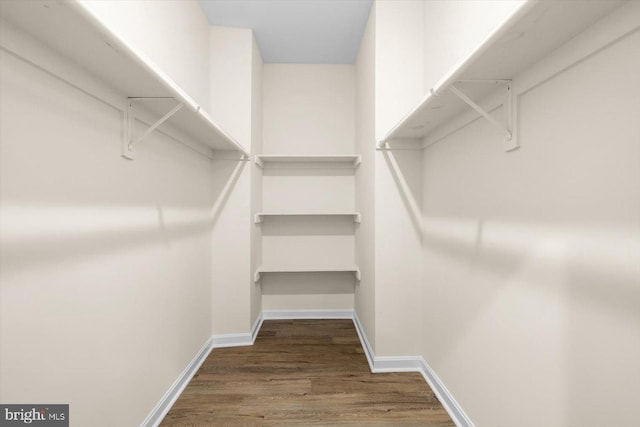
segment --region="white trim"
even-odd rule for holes
[[[141,424],[142,427],[154,427],[158,426],[178,398],[189,383],[194,375],[206,359],[212,349],[211,343],[211,339],[208,339],[184,370],[180,374],[167,391]]]
[[[252,344],[254,343],[261,328],[264,320],[264,315],[262,311],[259,316],[257,318],[251,330],[251,336]]]
[[[352,317],[356,331],[358,335],[366,357],[370,367],[371,372],[374,372],[375,360],[375,356],[372,347],[369,342],[362,326],[360,322],[356,312],[354,310]]]
[[[352,319],[354,314],[353,310],[347,310],[332,309],[328,310],[263,310],[262,315],[264,320],[274,320],[297,319]]]
[[[141,427],[154,427],[158,426],[211,351],[216,348],[253,345],[264,320],[309,319],[352,319],[372,373],[397,372],[419,372],[423,377],[456,425],[460,427],[474,427],[473,423],[434,371],[422,356],[391,357],[376,357],[364,331],[357,315],[353,310],[263,310],[255,321],[250,333],[214,335],[206,343],[169,389],[143,422]]]
[[[239,346],[249,346],[253,345],[252,335],[249,333],[243,333],[239,334],[225,334],[215,335],[211,337],[211,342],[212,348],[236,347]]]
[[[419,371],[447,412],[458,427],[474,427],[473,421],[469,418],[450,392],[442,382],[434,371],[423,357],[419,357],[420,367]]]
[[[357,313],[353,312],[353,321],[369,364],[371,372],[375,373],[404,372],[419,372],[423,377],[447,412],[454,422],[459,427],[474,427],[473,422],[465,413],[461,407],[433,370],[422,356],[390,357],[376,357],[359,320]]]

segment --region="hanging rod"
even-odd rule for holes
[[[516,8],[505,20],[502,25],[498,26],[492,31],[478,44],[476,48],[458,61],[425,95],[418,104],[395,125],[383,138],[378,141],[378,147],[383,147],[386,142],[393,139],[400,130],[420,114],[442,93],[453,83],[462,79],[467,70],[492,46],[496,44],[498,40],[506,34],[510,29],[533,9],[537,2],[535,1],[526,1]]]
[[[52,77],[74,89],[103,104],[122,114],[126,114],[126,108],[122,107],[120,103],[116,103],[101,96],[54,72],[42,65],[16,51],[5,46],[0,46],[0,50],[18,59],[40,71]],[[166,132],[161,129],[157,129],[158,132],[178,143],[197,154],[202,156],[210,160],[212,159],[211,155],[200,150],[179,138]],[[137,118],[138,121],[148,126],[152,126],[144,120]]]

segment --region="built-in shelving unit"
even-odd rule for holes
[[[261,267],[254,273],[254,280],[257,284],[263,274],[268,273],[338,273],[342,272],[353,273],[358,281],[360,278],[360,271],[358,267],[354,265],[350,266],[344,266],[321,268],[311,267],[307,268],[303,267],[298,268],[284,267]]]
[[[342,272],[353,273],[356,279],[360,281],[360,269],[354,264],[353,243],[353,227],[347,227],[346,221],[351,220],[355,223],[361,222],[361,213],[350,210],[353,201],[344,197],[344,191],[353,191],[353,187],[343,180],[353,180],[354,169],[360,164],[361,156],[355,155],[255,155],[255,164],[261,168],[273,170],[265,174],[264,179],[275,179],[277,183],[268,186],[271,191],[276,187],[284,185],[293,197],[279,198],[274,204],[273,193],[267,190],[265,185],[263,196],[265,203],[272,206],[265,212],[256,213],[254,219],[256,224],[262,223],[263,255],[264,265],[255,271],[254,276],[255,283],[259,282],[262,275],[266,273],[321,273]],[[327,234],[308,233],[309,227],[321,226]],[[317,259],[318,263],[310,265],[308,259]],[[303,262],[299,255],[301,251],[307,260]],[[299,170],[304,170],[303,174],[299,176]],[[344,181],[335,181],[336,177]]]
[[[330,213],[305,213],[283,212],[279,213],[271,212],[260,212],[255,214],[254,221],[256,223],[262,223],[266,218],[271,217],[289,217],[287,216],[299,217],[352,217],[354,222],[359,223],[361,218],[360,213],[358,212]]]
[[[257,166],[264,167],[269,164],[280,163],[317,163],[321,164],[334,163],[340,163],[355,167],[360,164],[361,155],[255,155],[255,162]]]
[[[387,144],[394,140],[422,138],[429,135],[438,127],[454,118],[470,106],[504,132],[506,142],[504,146],[507,151],[519,147],[514,127],[517,97],[512,95],[511,79],[569,40],[621,3],[616,1],[606,2],[539,2],[530,0],[517,9],[502,25],[491,33],[471,52],[445,74],[410,112],[397,123],[378,143],[378,149],[390,148]],[[505,98],[505,116],[503,120],[496,119],[473,100],[481,100],[499,88],[503,87]]]
[[[38,42],[47,46],[81,67],[128,99],[125,107],[128,113],[124,124],[128,138],[123,144],[123,156],[133,158],[135,144],[143,138],[133,135],[134,104],[144,102],[145,108],[157,117],[157,122],[148,129],[152,130],[164,123],[168,124],[202,144],[214,150],[235,151],[247,156],[245,150],[206,113],[203,108],[158,67],[114,32],[86,5],[76,0],[63,1],[39,0],[35,1],[3,1],[0,10],[1,17],[24,31]],[[3,37],[2,48],[19,56],[19,46],[15,46],[11,39]]]

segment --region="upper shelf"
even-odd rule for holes
[[[597,20],[622,3],[620,1],[592,2],[533,1],[529,0],[517,10],[499,27],[491,33],[471,52],[447,72],[411,111],[398,122],[387,135],[378,141],[379,147],[394,139],[414,139],[428,136],[434,129],[452,119],[468,107],[451,89],[454,84],[464,89],[469,98],[477,100],[485,97],[495,90],[497,84],[511,79],[575,36]],[[479,82],[484,84],[472,84]]]
[[[77,0],[72,0],[63,2],[51,0],[21,1],[3,0],[0,5],[0,17],[22,29],[39,42],[47,46],[83,68],[117,91],[130,98],[173,98],[184,106],[166,121],[195,140],[206,145],[215,150],[232,150],[247,154],[241,145],[215,123],[209,115],[193,99],[159,68],[115,33],[94,13],[85,5]],[[12,46],[6,46],[3,39],[2,46],[10,50]]]
[[[263,167],[268,163],[340,163],[349,165],[355,167],[359,165],[361,160],[360,155],[255,155],[255,162],[258,166]]]

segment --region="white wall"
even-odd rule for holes
[[[421,156],[419,151],[377,151],[375,158],[375,356],[391,356],[415,354],[419,351],[419,343],[409,337],[419,335],[420,327],[412,315],[421,311],[420,295],[421,277]],[[423,83],[422,66],[422,40],[423,2],[409,1],[381,1],[375,3],[375,122],[376,136],[381,137],[403,114],[404,110],[417,103],[422,94]]]
[[[419,102],[425,92],[424,81],[424,27],[425,5],[430,2],[411,0],[377,0],[372,7],[376,9],[375,34],[376,53],[375,58],[375,78],[376,110],[375,129],[376,139],[380,139],[403,117]]]
[[[210,70],[209,25],[207,19],[196,0],[169,0],[157,1],[135,0],[120,1],[80,0],[86,4],[115,32],[137,51],[143,54],[167,74],[206,111],[210,111]]]
[[[375,347],[375,189],[374,185],[375,163],[375,7],[372,7],[356,61],[355,108],[355,130],[356,152],[361,155],[361,163],[356,172],[355,179],[355,206],[357,211],[361,213],[361,222],[356,230],[355,239],[356,262],[361,271],[361,279],[355,290],[355,310],[370,344]]]
[[[110,426],[139,425],[210,336],[211,244],[212,169],[209,160],[160,133],[153,133],[138,149],[137,161],[127,161],[120,156],[123,113],[3,51],[0,60],[0,235],[1,276],[0,285],[0,393],[3,403],[47,402],[70,403],[72,425]],[[57,56],[43,50],[29,56],[44,63]],[[67,63],[68,75],[83,76],[83,72]],[[107,87],[92,87],[92,91],[114,97]],[[13,31],[8,24],[2,23],[3,37]]]
[[[251,152],[253,156],[262,153],[262,132],[263,128],[262,115],[262,69],[263,65],[262,58],[254,36],[252,39],[252,83],[251,87],[252,93]],[[251,209],[252,217],[258,212],[263,211],[262,200],[262,169],[252,163],[251,175],[252,179],[251,188]],[[251,235],[251,272],[255,272],[258,267],[262,264],[261,231],[260,226],[252,222]],[[253,325],[260,315],[262,308],[262,302],[261,287],[252,282],[251,289],[251,324]]]
[[[264,131],[264,154],[353,154],[354,146],[354,65],[266,64],[263,69],[264,87]]]
[[[263,153],[268,154],[354,154],[354,65],[318,65],[268,64],[263,67]],[[333,218],[321,217],[299,218],[269,218],[261,225],[262,237],[262,260],[264,266],[316,268],[353,265],[355,261],[355,224],[351,218]],[[354,168],[334,164],[327,166],[273,168],[267,167],[263,170],[263,185],[262,204],[265,212],[353,212],[355,208]],[[353,273],[302,273],[298,274],[267,274],[262,276],[261,281],[263,308],[268,309],[353,309],[355,280]]]
[[[213,248],[212,252],[213,262],[212,329],[214,334],[247,333],[251,327],[251,309],[253,288],[251,267],[252,263],[251,179],[251,163],[234,160],[238,155],[224,154],[221,159],[214,162],[216,182],[219,187],[219,196],[215,203],[214,210]],[[211,89],[212,111],[218,123],[232,135],[245,149],[250,150],[255,131],[252,127],[254,84],[254,39],[251,29],[243,29],[211,26]]]
[[[640,231],[640,135],[637,121],[640,110],[640,4],[632,2],[514,80],[519,106],[519,150],[505,155],[500,139],[485,120],[477,120],[424,151],[423,188],[425,274],[422,299],[422,353],[477,426],[633,426],[638,424],[637,397],[640,393]],[[630,18],[635,17],[636,30],[621,38]],[[578,62],[564,63],[577,52],[584,52]]]

